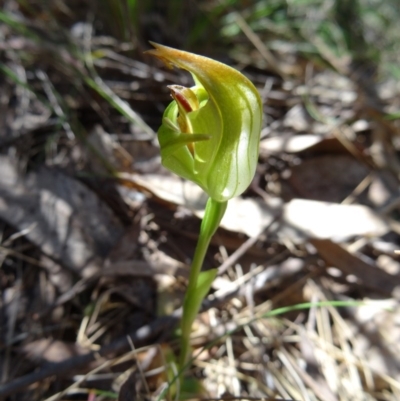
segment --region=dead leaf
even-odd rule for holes
[[[284,126],[292,128],[296,131],[305,131],[309,129],[311,124],[312,120],[310,116],[307,112],[304,106],[300,104],[297,104],[291,108],[286,114],[284,121]]]
[[[0,157],[0,170],[4,173],[0,174],[0,218],[20,230],[28,228],[26,236],[30,241],[36,245],[48,256],[60,262],[63,266],[82,274],[90,274],[84,269],[97,259],[102,260],[123,232],[123,226],[117,219],[109,208],[95,194],[80,182],[58,171],[42,168],[37,173],[33,172],[25,176],[20,175],[7,157]]]
[[[345,154],[343,155],[326,155],[312,158],[304,161],[300,164],[292,168],[289,182],[294,188],[300,197],[330,202],[340,202],[350,195],[360,182],[367,176],[369,172],[368,168],[352,157]]]
[[[178,205],[184,206],[190,209],[200,210],[204,208],[207,200],[207,196],[201,188],[192,182],[184,180],[174,175],[148,174],[144,175],[120,173],[119,178],[129,181],[134,182],[137,186],[147,190],[160,199]]]
[[[319,143],[325,139],[325,137],[321,135],[306,134],[304,135],[281,135],[265,139],[260,142],[260,153],[266,155],[270,154],[286,152],[291,153],[295,153],[300,152],[306,150],[315,145]]]
[[[309,241],[314,245],[321,257],[325,260],[328,265],[340,269],[344,274],[356,276],[358,282],[366,287],[381,293],[390,294],[392,293],[396,286],[400,286],[399,279],[394,275],[389,274],[375,266],[366,262],[348,251],[340,245],[335,243],[330,240],[321,240],[313,239]]]
[[[337,241],[345,240],[357,236],[378,236],[383,235],[388,232],[389,228],[382,218],[371,209],[365,206],[359,205],[352,205],[332,203],[299,199],[293,199],[284,206],[282,235],[286,235],[291,239],[298,242],[305,238],[330,239]]]

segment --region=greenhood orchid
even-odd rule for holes
[[[257,163],[262,115],[262,104],[258,91],[246,77],[236,70],[212,59],[153,43],[155,48],[147,52],[162,60],[169,67],[175,66],[190,72],[196,84],[190,88],[174,85],[169,86],[173,100],[164,112],[163,121],[158,133],[163,165],[180,176],[196,183],[216,202],[225,202],[232,198],[241,194],[249,185],[254,176]]]
[[[190,338],[192,325],[217,273],[217,269],[202,271],[203,262],[211,239],[218,227],[225,212],[230,199],[241,194],[249,185],[254,176],[257,163],[262,115],[262,102],[254,85],[238,71],[226,65],[208,58],[153,43],[154,49],[147,52],[163,60],[169,68],[175,66],[190,72],[194,80],[195,86],[188,88],[178,85],[169,86],[173,100],[164,112],[162,124],[158,131],[162,162],[165,167],[180,176],[196,183],[209,195],[190,271],[188,286],[183,304],[183,313],[181,321],[181,344],[179,364],[180,373],[185,371],[190,353]]]

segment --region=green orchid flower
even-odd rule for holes
[[[188,71],[192,74],[195,84],[192,88],[187,88],[177,85],[169,86],[173,100],[164,112],[163,121],[158,133],[163,165],[178,175],[196,183],[216,202],[225,202],[232,198],[241,194],[249,185],[254,176],[258,158],[259,145],[262,116],[262,104],[258,91],[246,77],[236,70],[212,59],[153,43],[155,48],[147,52],[159,58],[170,67],[175,66]]]
[[[189,71],[193,77],[195,85],[189,88],[178,85],[169,86],[173,100],[164,113],[162,124],[158,131],[162,162],[165,167],[182,177],[197,183],[209,196],[190,270],[188,285],[183,304],[183,312],[181,322],[181,342],[179,364],[180,374],[186,370],[190,353],[190,338],[192,325],[200,309],[202,301],[209,291],[218,269],[202,271],[203,262],[211,239],[220,224],[230,199],[241,194],[249,185],[254,176],[258,158],[262,113],[262,103],[258,92],[252,83],[238,71],[217,61],[204,57],[153,43],[154,49],[147,52],[159,58],[170,67],[175,66]]]

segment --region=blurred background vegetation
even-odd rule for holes
[[[76,135],[81,136],[98,120],[101,107],[92,101],[95,92],[133,124],[148,133],[157,128],[161,112],[169,98],[165,85],[163,90],[147,67],[156,63],[143,54],[152,41],[206,55],[258,74],[260,86],[267,75],[303,80],[307,65],[334,70],[363,83],[364,89],[391,78],[397,80],[400,76],[400,31],[397,26],[400,14],[400,3],[396,0],[184,0],[72,0],[68,1],[2,0],[0,15],[2,43],[0,51],[0,71],[7,77],[41,98],[47,98],[42,81],[47,80],[60,106],[58,124],[68,121]],[[51,110],[55,107],[47,99],[44,103]],[[128,104],[121,105],[121,100],[126,100]],[[109,128],[118,131],[118,126],[109,127]],[[54,136],[45,136],[51,142]]]
[[[397,24],[400,14],[400,3],[396,0],[201,0],[147,0],[90,0],[52,1],[4,0],[0,20],[8,29],[2,30],[3,42],[1,69],[10,77],[14,77],[9,65],[10,57],[19,59],[28,69],[46,64],[47,69],[58,69],[64,85],[72,84],[73,90],[78,90],[80,83],[97,72],[102,76],[103,59],[109,60],[111,49],[115,58],[117,54],[132,61],[151,62],[142,54],[149,46],[148,42],[153,41],[203,54],[226,61],[230,60],[243,68],[249,66],[268,72],[301,76],[305,62],[312,61],[317,67],[327,66],[343,73],[349,74],[360,66],[377,80],[400,76],[399,58],[400,34]],[[138,88],[137,97],[145,98],[149,88],[146,84]],[[156,124],[144,111],[144,118],[155,128]],[[30,42],[28,48],[21,42],[21,37]],[[28,76],[25,83],[29,86],[33,77]],[[135,104],[140,110],[144,106]]]

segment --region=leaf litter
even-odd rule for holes
[[[48,9],[9,0],[2,14],[1,34],[7,39],[1,47],[2,78],[0,154],[0,283],[1,289],[0,396],[8,400],[60,400],[157,399],[165,388],[176,344],[173,329],[177,321],[205,199],[199,189],[167,173],[160,165],[159,151],[154,137],[164,105],[169,102],[166,85],[173,82],[189,83],[176,71],[166,71],[143,56],[140,48],[112,36],[110,23],[74,25],[91,9],[88,1],[58,2]],[[232,201],[207,257],[204,268],[219,267],[219,273],[193,331],[194,359],[191,374],[202,382],[200,388],[192,384],[202,399],[400,400],[399,265],[399,227],[398,120],[385,117],[398,111],[400,87],[389,80],[382,84],[361,79],[344,56],[336,58],[304,29],[301,33],[337,71],[325,67],[291,47],[274,48],[274,42],[262,42],[262,32],[253,30],[248,8],[235,20],[243,36],[231,56],[256,84],[263,96],[265,117],[257,176],[245,196]]]

